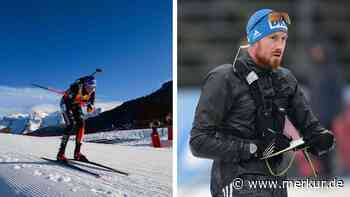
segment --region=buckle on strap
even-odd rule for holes
[[[250,86],[254,81],[255,81],[259,79],[258,75],[253,71],[252,71],[247,75],[246,80]]]

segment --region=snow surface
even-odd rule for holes
[[[38,197],[45,196],[63,196],[72,197],[80,196],[137,197],[167,197],[172,196],[172,150],[171,146],[164,148],[154,148],[149,146],[150,142],[146,143],[147,138],[142,138],[141,143],[104,144],[100,143],[84,143],[82,147],[82,152],[92,161],[101,163],[117,169],[123,171],[130,173],[130,175],[126,176],[94,167],[80,165],[78,166],[101,174],[102,178],[96,178],[90,175],[58,165],[54,163],[43,160],[41,157],[55,158],[59,146],[60,138],[56,137],[36,137],[7,134],[0,134],[0,195],[10,197],[34,196]],[[66,155],[72,157],[74,146],[74,142],[71,141],[68,143]],[[104,135],[95,135],[93,136],[86,135],[86,139],[95,140],[101,140]],[[141,131],[130,132],[136,133]]]
[[[151,137],[152,129],[137,129],[133,130],[120,130],[104,132],[101,132],[85,135],[84,140],[86,142],[93,142],[98,143],[113,144],[118,143],[119,145],[136,146],[151,146]],[[163,142],[168,139],[167,130],[166,128],[158,128],[157,131],[161,140],[163,140]],[[72,137],[72,141],[76,140],[74,139],[76,138]]]

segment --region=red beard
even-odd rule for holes
[[[280,67],[281,63],[281,58],[273,57],[275,58],[266,58],[262,56],[260,56],[257,52],[256,58],[260,64],[261,64],[265,67],[269,69],[278,69],[276,68]]]

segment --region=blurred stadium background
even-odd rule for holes
[[[350,194],[350,175],[350,54],[350,35],[348,31],[350,23],[350,2],[345,0],[332,1],[320,0],[267,0],[263,1],[253,0],[178,0],[178,118],[179,122],[178,147],[178,175],[179,197],[210,196],[209,189],[209,178],[211,161],[192,157],[188,147],[188,137],[192,124],[195,108],[199,97],[201,84],[208,71],[219,65],[232,62],[238,46],[246,42],[245,26],[250,15],[260,8],[270,8],[275,10],[288,12],[292,22],[289,28],[289,35],[287,47],[284,57],[284,63],[294,74],[303,88],[313,108],[323,125],[335,132],[337,140],[337,147],[332,156],[323,161],[314,160],[324,175],[339,176],[345,180],[345,188],[314,190],[291,189],[288,196],[344,196]],[[310,171],[302,158],[298,156],[289,175],[305,177],[310,175]],[[292,126],[286,125],[286,131],[295,137],[296,131]]]

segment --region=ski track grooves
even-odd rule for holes
[[[101,174],[100,179],[57,164],[41,159],[40,157],[55,158],[48,153],[55,153],[59,142],[58,138],[54,139],[48,138],[39,138],[23,136],[14,136],[7,134],[0,134],[0,139],[8,136],[12,142],[4,143],[0,140],[0,196],[33,197],[55,196],[60,197],[92,196],[113,197],[168,197],[172,196],[172,181],[171,165],[163,162],[171,163],[171,150],[163,149],[153,149],[149,147],[130,147],[114,145],[90,144],[85,146],[97,146],[92,148],[89,153],[93,150],[98,153],[91,154],[96,157],[102,155],[96,159],[96,162],[130,173],[128,176],[123,175],[96,167],[73,164],[83,168]],[[111,148],[120,151],[110,160],[105,160],[106,156]],[[18,139],[25,141],[14,145],[9,145]],[[138,152],[144,157],[135,158]],[[166,159],[157,157],[160,156],[168,155]],[[103,151],[107,151],[106,154],[98,154]],[[33,147],[37,148],[33,151],[29,150]],[[45,143],[51,144],[46,148]],[[39,147],[45,145],[45,149]]]
[[[43,189],[37,184],[30,184],[30,182],[39,183],[43,181],[49,181],[49,184],[55,183],[62,183],[66,190],[67,188],[73,192],[92,192],[99,193],[99,195],[106,196],[112,196],[113,193],[121,193],[119,191],[104,182],[100,183],[96,181],[91,185],[91,178],[86,178],[91,175],[86,175],[83,173],[76,173],[75,170],[71,169],[43,160],[41,160],[42,164],[39,164],[38,170],[35,164],[6,164],[9,165],[13,165],[13,169],[18,166],[14,173],[9,173],[8,180],[5,181],[16,193],[21,194],[25,194],[25,196],[64,196],[68,194],[57,193],[55,190],[49,191],[50,187],[47,188],[47,191],[43,192],[41,190]],[[18,153],[17,152],[17,156],[20,156],[24,162],[28,162],[37,160],[40,158],[31,157]],[[30,176],[24,176],[25,178],[29,177],[31,179],[43,179],[41,180],[32,181],[23,179],[23,176],[19,177],[20,173],[24,173]],[[80,187],[76,187],[71,183],[73,178],[75,183],[80,183]],[[11,162],[8,158],[13,158],[13,156],[8,156],[6,161]],[[32,168],[36,170],[33,171],[27,169]],[[23,182],[29,182],[29,184],[23,184]],[[57,184],[56,185],[52,185],[52,187],[57,187]],[[106,193],[107,195],[101,195]],[[18,159],[13,159],[16,161]],[[93,177],[92,179],[97,179]]]

